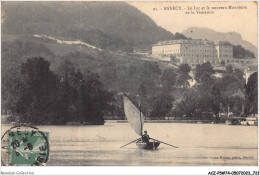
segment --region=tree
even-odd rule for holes
[[[227,65],[229,66],[226,66],[226,71],[228,74],[232,74],[233,72],[233,67],[231,65]]]
[[[252,52],[243,48],[241,45],[237,45],[233,46],[233,54],[234,58],[246,58],[250,57],[251,58],[255,58],[255,54]]]
[[[222,98],[220,90],[215,84],[212,88],[211,94],[212,96],[212,110],[215,115],[215,117],[219,118],[219,113],[221,109],[221,106]]]
[[[212,66],[209,62],[207,62],[200,65],[198,64],[195,69],[195,79],[199,85],[198,86],[198,90],[199,90],[201,94],[209,93],[210,89],[211,91],[211,87],[214,83],[214,81],[213,74],[215,73]]]
[[[243,115],[242,112],[243,105],[243,101],[245,101],[240,97],[236,96],[234,97],[230,97],[229,102],[229,109],[230,107],[229,111],[233,113],[234,115],[239,116]]]
[[[152,108],[151,115],[150,113],[151,118],[155,118],[164,119],[164,118],[167,114],[171,110],[173,105],[172,103],[174,99],[173,98],[173,97],[166,93],[161,93],[152,97]]]
[[[103,116],[110,110],[112,105],[110,104],[114,99],[114,95],[111,93],[105,90],[104,86],[100,79],[99,75],[95,73],[87,72],[84,75],[79,68],[76,72],[76,69],[73,64],[67,60],[63,61],[58,68],[59,76],[61,81],[60,85],[59,98],[59,107],[60,113],[65,118],[63,118],[65,122],[87,122],[91,124],[104,124],[104,120]]]
[[[244,76],[244,72],[241,70],[237,68],[235,68],[233,72],[233,76],[239,81],[241,82],[242,81],[244,85],[245,81]]]
[[[199,119],[204,119],[208,120],[211,119],[213,111],[212,109],[214,100],[210,94],[200,94],[200,95],[197,100],[197,104],[196,115]]]
[[[162,81],[163,88],[166,88],[166,90],[173,90],[176,82],[176,77],[177,75],[173,69],[165,69],[161,77],[161,81]]]
[[[258,111],[258,72],[255,72],[249,77],[248,82],[245,87],[246,97],[246,114],[250,114],[251,113],[256,114]]]
[[[179,71],[186,74],[189,74],[191,70],[191,67],[187,64],[181,64],[179,67]]]
[[[103,83],[101,82],[98,74],[89,72],[85,74],[83,78],[82,83],[80,83],[80,91],[78,91],[78,95],[80,98],[79,102],[79,106],[83,109],[79,110],[80,114],[79,115],[80,121],[84,121],[89,122],[93,124],[104,124],[104,119],[103,117],[107,111],[111,108],[111,104],[110,103],[114,101],[114,97],[112,93],[105,90],[104,87]]]
[[[181,87],[187,88],[189,87],[189,83],[188,80],[192,78],[190,76],[189,74],[191,70],[191,67],[187,64],[181,64],[179,67],[177,81],[177,85]]]
[[[74,66],[71,62],[66,59],[62,62],[60,64],[57,69],[58,76],[60,81],[58,89],[57,107],[59,119],[59,124],[64,124],[71,121],[76,121],[77,118],[75,112],[75,107],[74,105],[77,99],[77,88],[76,83],[79,81],[76,81],[76,70]]]
[[[198,83],[202,83],[209,84],[213,82],[213,75],[215,72],[213,69],[212,64],[211,66],[210,62],[207,62],[200,65],[199,63],[196,67],[195,70],[195,79]]]
[[[146,97],[147,96],[146,89],[145,85],[142,83],[141,83],[140,87],[139,85],[138,93],[140,97]]]
[[[244,73],[239,69],[234,69],[233,71],[232,65],[231,67],[230,65],[226,67],[226,73],[222,75],[224,76],[222,78],[218,79],[215,80],[215,85],[217,85],[221,92],[223,96],[229,96],[233,94],[236,91],[240,89],[243,91],[244,89],[245,84]]]
[[[92,124],[104,124],[104,120],[103,117],[108,110],[110,110],[110,104],[113,100],[113,94],[105,90],[102,82],[101,82],[98,74],[94,74],[89,72],[84,75],[80,70],[75,71],[74,65],[67,61],[62,62],[58,70],[59,76],[56,76],[50,69],[50,63],[41,57],[29,59],[17,70],[21,71],[20,75],[12,79],[8,76],[6,80],[4,80],[5,84],[4,89],[5,99],[9,99],[11,101],[5,103],[5,108],[10,109],[17,115],[20,117],[20,122],[38,124],[66,124],[66,122],[89,122]],[[6,85],[11,86],[8,91]],[[7,80],[11,83],[12,84],[7,84]],[[11,102],[13,106],[9,106]]]
[[[184,94],[180,101],[176,106],[174,110],[177,116],[186,116],[186,118],[194,118],[196,112],[197,106],[198,95],[196,91],[193,89],[187,89]]]
[[[23,93],[19,95],[19,100],[16,106],[16,113],[20,115],[22,121],[37,124],[46,124],[51,122],[55,120],[55,114],[56,116],[55,108],[53,107],[55,100],[58,80],[55,74],[49,69],[50,63],[42,58],[40,56],[39,58],[35,57],[27,60],[26,62],[21,65],[21,74],[23,82],[24,83],[20,85],[23,87]]]
[[[8,111],[12,113],[16,113],[17,111],[17,105],[19,101],[20,97],[24,92],[25,84],[24,86],[23,76],[22,78],[20,67],[13,67],[15,68],[5,71],[2,70],[2,80],[1,93],[2,97],[1,98],[2,102],[1,103],[2,113],[7,113]]]

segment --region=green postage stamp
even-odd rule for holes
[[[8,131],[5,135],[5,139],[7,139],[6,144],[7,144],[6,149],[7,147],[7,157],[5,158],[5,162],[1,161],[6,165],[17,166],[32,166],[30,165],[40,166],[45,165],[48,159],[49,155],[49,145],[48,141],[49,137],[49,133],[47,132],[43,132],[34,127],[28,127],[16,126],[18,127],[14,127]]]

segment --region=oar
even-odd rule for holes
[[[156,139],[151,138],[149,139],[155,140],[159,142],[173,147],[178,148],[177,146],[174,146],[170,144],[168,144],[164,142],[160,141]]]
[[[140,138],[137,139],[127,144],[120,147],[121,148],[122,148],[136,141],[140,139]]]

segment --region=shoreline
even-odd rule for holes
[[[146,120],[143,122],[148,123],[182,123],[199,124],[225,124],[225,121],[221,121],[217,123],[213,121],[209,120]],[[105,123],[103,124],[110,123],[128,123],[128,121],[126,120],[105,120]],[[26,124],[18,124],[6,123],[2,123],[2,125],[11,125],[15,126],[19,125],[36,126],[50,126],[48,125],[42,125]],[[84,124],[72,125],[65,124],[63,125],[53,125],[56,126],[96,126],[94,125],[82,125]],[[101,125],[96,125],[99,126]]]
[[[200,124],[225,124],[225,121],[221,121],[217,123],[211,120],[146,120],[143,122],[148,123],[188,123],[197,124],[195,123]],[[128,123],[128,121],[126,120],[105,120],[105,123]]]
[[[212,120],[146,120],[143,122],[148,123],[180,123],[197,124],[221,124],[232,125],[232,124],[227,124],[225,119],[217,122]],[[101,126],[107,123],[128,123],[128,121],[126,120],[105,120],[105,122],[106,123],[97,125],[91,124],[93,125],[89,124],[82,125],[84,124],[71,125],[67,124],[59,125],[53,125],[56,126]],[[24,126],[51,126],[50,124],[46,125],[47,124],[43,125],[27,124],[19,124],[5,123],[1,123],[2,125],[19,126],[19,125]],[[253,125],[249,125],[250,127],[251,126]],[[248,126],[248,125],[244,125],[247,126]]]

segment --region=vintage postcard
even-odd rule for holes
[[[10,168],[16,166],[93,166],[258,166],[258,1],[179,1],[161,2],[151,1],[142,2],[134,1],[110,2],[66,1],[1,1],[1,165]],[[245,173],[257,175],[259,171]]]

